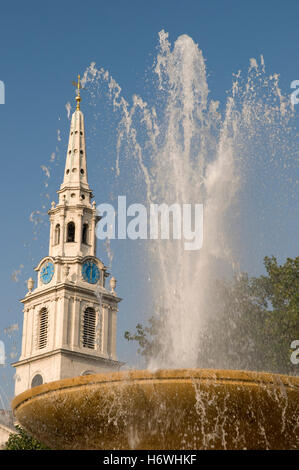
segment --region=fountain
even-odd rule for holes
[[[211,310],[212,280],[218,271],[229,273],[235,271],[232,245],[235,222],[236,197],[244,179],[243,164],[248,156],[248,147],[256,145],[262,139],[273,145],[280,139],[272,131],[278,127],[285,128],[292,111],[290,106],[279,90],[277,76],[265,79],[263,58],[260,65],[252,59],[246,83],[237,75],[222,119],[216,102],[209,100],[205,64],[201,51],[188,35],[177,38],[172,51],[166,32],[160,32],[160,49],[155,66],[160,94],[155,109],[135,95],[132,108],[121,95],[121,89],[108,72],[96,69],[93,63],[84,74],[85,85],[91,87],[106,84],[114,107],[121,115],[120,119],[116,173],[121,171],[121,149],[124,142],[131,157],[135,158],[146,186],[146,203],[189,204],[204,203],[204,245],[199,253],[184,250],[182,240],[150,240],[149,269],[155,271],[152,287],[163,300],[160,348],[150,361],[148,370],[115,372],[71,378],[38,386],[15,397],[12,404],[17,419],[29,432],[53,449],[297,449],[299,378],[280,374],[238,370],[238,357],[233,360],[223,357],[207,358],[201,346],[201,332],[205,330],[215,312]],[[138,141],[137,120],[143,128],[146,144]],[[261,90],[272,96],[265,100]]]
[[[93,375],[58,381],[36,387],[15,397],[12,405],[17,418],[29,432],[53,449],[260,449],[295,449],[299,445],[296,430],[298,415],[298,400],[299,382],[298,378],[272,374],[224,370],[181,369],[177,370],[161,370],[156,372],[140,371]]]

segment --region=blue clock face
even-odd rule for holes
[[[52,279],[54,274],[54,266],[52,262],[47,262],[42,268],[40,272],[40,278],[41,280],[44,284],[48,284]]]
[[[82,275],[84,280],[92,284],[96,284],[100,278],[100,271],[96,264],[92,261],[87,261],[83,264],[82,269]]]

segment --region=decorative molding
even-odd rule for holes
[[[61,354],[69,356],[77,357],[81,357],[88,360],[92,361],[100,361],[104,363],[113,365],[114,366],[120,366],[125,364],[125,363],[105,357],[101,356],[97,356],[79,351],[77,351],[61,348],[49,351],[46,351],[42,354],[33,356],[27,359],[24,359],[10,365],[14,366],[26,364],[54,355]]]

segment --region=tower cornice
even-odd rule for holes
[[[83,204],[73,203],[75,204],[67,204],[69,205],[63,204],[59,204],[52,208],[47,211],[48,215],[53,215],[63,211],[65,212],[68,210],[81,210],[87,212],[91,214],[95,214],[96,217],[99,221],[101,217],[97,215],[96,211],[93,207],[89,207]]]
[[[69,190],[78,189],[78,187],[77,183],[72,183],[74,184],[69,183],[71,184],[66,184],[63,188],[56,191],[58,195],[66,192],[66,190]],[[85,192],[89,193],[91,198],[94,198],[93,193],[88,184],[81,184],[80,188],[83,189],[84,189]]]
[[[49,260],[56,264],[66,264],[64,263],[71,264],[83,264],[86,260],[91,259],[95,260],[101,269],[106,272],[107,268],[101,260],[95,256],[91,255],[81,256],[80,255],[74,256],[55,256],[55,257],[48,255],[40,260],[39,264],[34,269],[35,271],[39,271],[42,265],[45,261]]]
[[[86,287],[67,281],[69,282],[60,282],[52,286],[31,293],[19,301],[24,304],[30,301],[35,301],[40,298],[47,299],[47,295],[55,293],[59,296],[59,294],[63,292],[71,294],[73,296],[75,295],[85,297],[90,299],[90,295],[94,297],[94,299],[98,300],[97,293],[96,291],[91,291],[90,287]],[[122,299],[119,297],[110,293],[107,289],[101,287],[99,292],[102,296],[102,302],[115,303],[119,303]]]
[[[100,354],[96,356],[94,354],[82,353],[82,352],[69,349],[62,348],[58,348],[58,349],[46,352],[38,355],[34,357],[34,356],[28,359],[24,359],[17,362],[10,364],[13,366],[21,365],[29,363],[34,361],[38,361],[40,359],[59,354],[69,355],[73,355],[75,357],[80,357],[88,359],[90,361],[97,361],[101,360],[108,365],[112,365],[115,367],[122,367],[125,363],[111,359]]]

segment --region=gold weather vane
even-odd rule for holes
[[[80,79],[80,75],[78,75],[78,82],[72,81],[72,83],[77,89],[77,93],[76,97],[77,105],[76,109],[79,110],[80,110],[80,104],[81,98],[80,93],[80,89],[82,89],[81,81]]]

